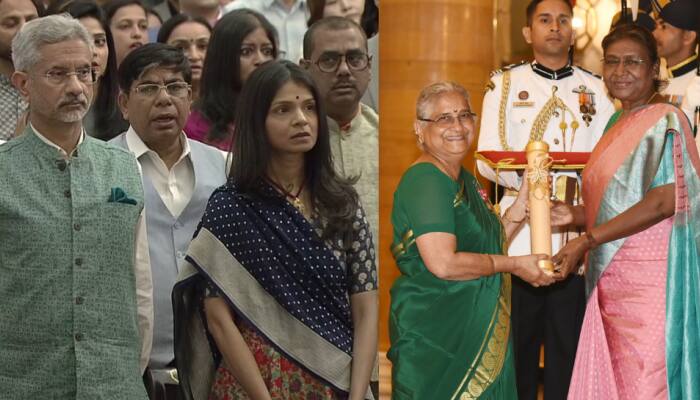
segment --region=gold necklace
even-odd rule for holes
[[[304,205],[300,197],[305,185],[305,179],[301,184],[299,188],[296,193],[292,193],[293,184],[289,184],[289,189],[286,189],[277,183],[269,177],[266,177],[269,183],[275,187],[280,192],[285,195],[285,198],[289,198],[293,206],[304,216],[306,210]]]

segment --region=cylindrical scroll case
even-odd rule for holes
[[[550,212],[550,198],[551,192],[549,182],[549,172],[550,160],[548,151],[549,147],[547,143],[542,141],[533,141],[528,144],[526,148],[526,152],[528,164],[529,212],[530,217],[531,251],[534,254],[544,254],[552,256]],[[550,259],[539,261],[539,267],[549,272],[553,272],[554,266]]]

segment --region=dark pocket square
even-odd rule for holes
[[[136,205],[137,201],[127,196],[123,189],[115,187],[111,189],[111,193],[108,202],[114,202],[126,204]]]

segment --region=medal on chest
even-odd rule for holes
[[[590,126],[593,117],[596,113],[594,93],[588,89],[585,85],[580,85],[578,88],[573,90],[574,93],[578,94],[579,104],[579,109],[583,119],[587,127]]]

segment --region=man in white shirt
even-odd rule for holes
[[[540,140],[548,143],[550,152],[590,152],[603,133],[605,126],[614,110],[601,79],[577,66],[570,64],[569,49],[575,39],[572,25],[573,11],[568,0],[532,0],[527,8],[527,24],[523,29],[524,38],[533,48],[534,60],[493,72],[484,97],[478,146],[478,151],[524,151],[529,141]],[[584,280],[579,276],[571,276],[565,280],[544,288],[534,288],[514,276],[512,290],[512,319],[518,398],[522,400],[536,400],[538,393],[538,371],[541,344],[545,346],[544,399],[566,399],[573,368],[579,333],[585,309]],[[506,211],[515,200],[522,178],[514,171],[496,171],[480,160],[477,164],[481,176],[505,187],[506,191],[501,200],[501,209]],[[579,193],[577,175],[572,171],[557,171],[553,177],[553,192],[560,200],[575,202]],[[508,244],[508,256],[531,254],[530,226],[526,222]],[[566,238],[576,233],[558,229],[552,233],[552,249],[554,253],[565,244]]]
[[[307,29],[307,22],[309,18],[309,12],[306,4],[306,0],[237,0],[224,7],[224,12],[229,12],[238,9],[246,8],[251,9],[260,13],[276,28],[279,38],[279,47],[283,54],[283,58],[296,63],[301,59],[302,43],[304,34]]]
[[[125,58],[120,67],[119,83],[120,87],[119,104],[125,119],[131,124],[129,130],[110,141],[129,150],[136,156],[142,171],[152,273],[155,320],[153,347],[149,363],[152,378],[157,386],[162,384],[167,400],[176,400],[178,383],[171,377],[175,364],[171,293],[191,238],[204,212],[210,194],[226,181],[225,160],[216,148],[187,139],[182,129],[189,114],[191,99],[191,70],[186,57],[178,48],[154,42],[136,49]]]

